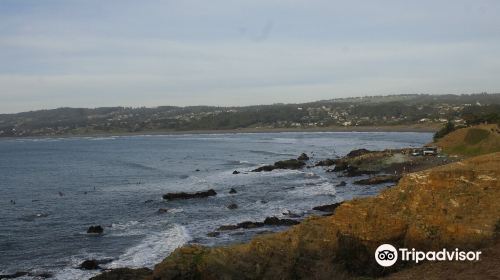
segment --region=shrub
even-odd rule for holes
[[[447,124],[441,129],[435,133],[433,138],[434,140],[435,141],[441,138],[450,133],[456,129],[454,124],[451,122],[447,122]]]

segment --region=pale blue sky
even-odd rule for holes
[[[66,106],[77,107],[185,105],[235,105],[268,104],[278,102],[301,102],[350,96],[414,93],[447,93],[500,92],[500,0],[435,0],[431,1],[371,0],[362,1],[304,0],[212,0],[163,1],[47,0],[0,0],[0,113]]]

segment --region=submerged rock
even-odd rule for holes
[[[365,179],[359,180],[354,182],[355,184],[364,185],[371,185],[384,183],[393,182],[398,182],[401,178],[401,176],[397,175],[378,175],[380,176],[376,176]]]
[[[285,212],[282,214],[291,218],[299,218],[303,215],[296,213],[293,212],[289,210]]]
[[[156,212],[159,214],[163,214],[168,213],[169,209],[167,208],[161,208]]]
[[[268,172],[278,168],[272,165],[265,165],[260,167],[259,167],[251,171],[254,172],[260,172],[264,171]]]
[[[359,149],[353,150],[346,155],[346,157],[356,157],[366,154],[371,153],[373,152],[366,149],[362,148],[363,149]]]
[[[0,279],[12,279],[28,275],[28,272],[18,271],[20,272],[16,272],[12,274],[6,274],[0,275]]]
[[[87,231],[88,234],[102,234],[104,230],[102,227],[103,226],[98,225],[96,226],[90,226]]]
[[[361,169],[355,166],[348,166],[344,173],[345,176],[350,177],[355,177],[365,175],[375,174],[379,172],[378,171],[366,170]]]
[[[29,273],[29,275],[37,278],[51,278],[55,276],[52,273],[48,272],[39,272],[37,273]],[[0,278],[1,279],[2,279],[1,275]]]
[[[217,228],[218,231],[222,231],[235,230],[243,227],[242,225],[238,224],[236,225],[224,225]]]
[[[203,198],[217,195],[217,194],[214,189],[210,189],[210,190],[193,193],[187,193],[183,192],[177,193],[168,193],[164,195],[163,194],[163,199],[168,200],[177,200],[184,199]]]
[[[229,205],[228,204],[227,208],[233,210],[238,208],[238,205],[234,203],[233,203]]]
[[[332,159],[324,159],[326,160],[322,160],[316,163],[315,166],[329,166],[334,165],[336,161]]]
[[[80,264],[79,268],[85,270],[93,270],[100,269],[100,268],[99,264],[97,260],[86,260]]]
[[[229,192],[229,194],[235,194],[238,192],[233,188],[231,188]]]
[[[317,206],[312,209],[315,210],[325,212],[329,212],[333,213],[337,207],[338,207],[343,203],[341,202],[332,204]]]
[[[220,232],[214,231],[216,232],[210,232],[206,234],[208,237],[216,237],[220,236]]]
[[[299,169],[305,166],[305,163],[302,161],[295,159],[288,159],[290,160],[285,160],[276,162],[274,165],[276,168],[281,169]]]
[[[348,184],[344,181],[339,182],[336,186],[337,187],[347,186],[346,185]]]
[[[300,222],[296,220],[290,219],[280,219],[276,217],[269,217],[264,220],[264,224],[266,225],[277,226],[290,226],[300,224]]]
[[[240,174],[240,172],[236,170],[231,173],[234,175]]]
[[[338,172],[343,171],[349,168],[347,167],[349,166],[347,162],[341,160],[337,160],[339,161],[336,161],[335,166],[333,169],[334,172]]]
[[[302,153],[297,159],[297,160],[302,161],[306,161],[310,159],[308,155],[306,153]]]
[[[254,172],[271,171],[277,169],[299,169],[303,168],[306,164],[304,161],[296,159],[291,159],[287,160],[284,160],[275,162],[274,165],[265,165],[260,167],[253,170],[251,171]]]
[[[209,279],[239,279],[243,277],[250,279],[308,279],[312,277],[319,279],[376,278],[410,266],[400,262],[389,268],[379,267],[372,254],[380,244],[388,243],[424,251],[446,248],[465,248],[473,250],[489,245],[499,234],[500,202],[500,185],[498,179],[500,175],[500,152],[407,175],[402,178],[396,187],[384,190],[377,196],[346,201],[336,208],[334,214],[328,217],[310,217],[292,229],[284,232],[259,236],[247,243],[228,246],[207,248],[199,245],[180,247],[162,262],[156,266],[151,279],[191,279],[197,277]]]
[[[221,226],[216,230],[219,231],[224,231],[240,229],[250,229],[257,228],[265,226],[290,226],[299,224],[300,222],[295,220],[289,219],[280,219],[276,217],[268,217],[263,221],[265,222],[258,222],[246,221],[239,223],[235,225],[225,225]]]

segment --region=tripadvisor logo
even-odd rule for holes
[[[379,265],[383,266],[384,267],[389,267],[395,264],[398,259],[398,253],[395,247],[389,244],[384,244],[379,246],[375,252],[375,259]]]
[[[389,244],[383,244],[378,247],[375,252],[375,259],[380,266],[389,267],[395,264],[398,260],[398,256],[401,261],[411,261],[417,263],[425,260],[430,261],[479,261],[480,259],[481,251],[460,251],[459,249],[451,250],[443,249],[439,251],[418,251],[414,249],[401,248],[397,249],[393,246]]]

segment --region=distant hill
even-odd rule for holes
[[[471,156],[497,152],[500,152],[500,127],[496,124],[492,124],[488,125],[478,125],[459,129],[448,134],[436,142],[436,145],[440,147],[445,153],[449,154]]]
[[[500,122],[500,94],[483,94],[451,95],[427,95],[423,94],[407,95],[374,96],[336,99],[298,104],[279,104],[236,107],[194,106],[185,107],[165,106],[152,108],[108,107],[90,109],[82,108],[63,108],[26,112],[14,114],[0,114],[0,137],[49,136],[121,133],[138,133],[207,130],[268,129],[294,129],[369,126],[398,126],[415,125],[433,127],[439,126],[450,121],[458,125],[466,124],[470,122],[478,123],[482,121]]]

